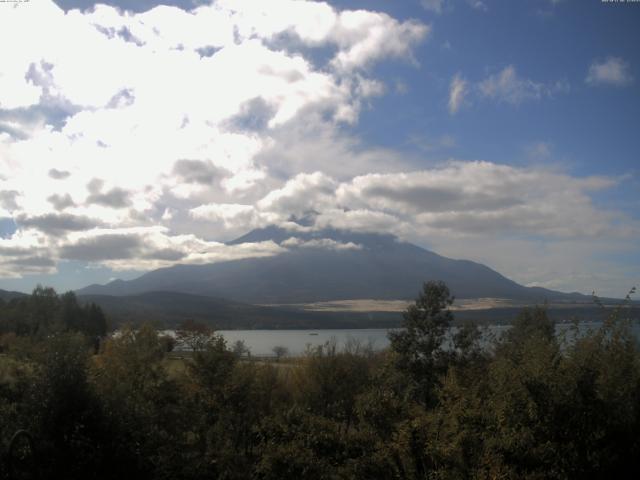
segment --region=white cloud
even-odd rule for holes
[[[288,248],[311,248],[341,251],[346,250],[358,250],[362,249],[362,245],[356,244],[352,242],[341,242],[327,238],[317,238],[309,240],[303,240],[297,237],[290,237],[279,244]]]
[[[36,230],[18,230],[10,238],[4,238],[0,237],[0,278],[16,278],[27,274],[50,273],[55,271],[55,262],[57,258],[51,254],[49,247],[49,242],[46,235]]]
[[[593,86],[600,85],[608,85],[621,87],[631,85],[634,79],[631,73],[629,63],[618,57],[608,57],[603,60],[594,60],[590,66],[588,72],[586,79],[586,83]]]
[[[445,0],[421,0],[420,3],[424,9],[434,12],[438,14],[442,13],[445,2]]]
[[[467,2],[471,8],[481,11],[488,11],[488,8],[485,2],[481,0],[467,0]]]
[[[467,91],[467,82],[458,75],[460,74],[456,74],[452,79],[450,86],[449,95],[449,100],[448,105],[450,114],[455,114],[460,109],[464,102]]]
[[[0,278],[55,271],[58,261],[75,260],[122,270],[143,270],[180,263],[202,263],[277,254],[289,248],[358,248],[321,238],[287,246],[267,242],[232,246],[221,243],[252,228],[276,223],[296,232],[331,228],[394,233],[416,241],[428,239],[445,253],[491,260],[492,237],[537,235],[551,243],[578,238],[629,238],[638,233],[638,224],[621,214],[600,208],[592,201],[593,191],[614,185],[615,179],[582,178],[543,169],[510,167],[489,162],[454,162],[417,169],[418,162],[406,153],[369,145],[342,126],[356,123],[375,98],[394,89],[375,78],[374,64],[391,59],[413,59],[413,49],[428,37],[431,27],[415,20],[399,20],[380,12],[339,10],[324,2],[281,0],[223,0],[188,10],[163,5],[139,14],[103,5],[64,13],[53,1],[41,0],[23,8],[6,8],[0,17],[0,42],[14,48],[0,65],[0,111],[6,114],[0,134],[0,216],[15,219],[19,230],[0,241]],[[448,104],[451,115],[481,97],[515,105],[565,91],[567,84],[538,82],[519,76],[511,65],[477,83],[457,75],[451,80]],[[548,271],[518,276],[524,282],[549,281]],[[425,132],[442,149],[456,143],[449,137]],[[445,1],[422,1],[424,7],[438,13],[446,6]],[[296,226],[291,220],[305,215],[316,222],[311,226]],[[530,245],[513,247],[530,254]],[[554,157],[539,148],[537,154]]]
[[[321,172],[315,172],[311,174],[300,174],[287,182],[282,188],[272,191],[257,203],[258,207],[262,210],[272,211],[290,215],[302,215],[313,210],[323,210],[327,206],[333,204],[335,198],[334,194],[337,184],[334,180]]]
[[[71,234],[59,248],[60,259],[78,260],[105,265],[115,270],[148,270],[172,265],[176,263],[187,264],[196,264],[213,263],[248,258],[271,256],[281,253],[285,250],[273,242],[248,243],[237,245],[228,245],[223,243],[202,240],[193,235],[171,235],[165,227],[134,227],[115,229],[99,229]]]
[[[332,36],[340,49],[331,63],[340,70],[345,71],[368,66],[374,61],[386,57],[410,57],[412,46],[422,41],[429,32],[429,27],[412,20],[401,23],[385,14],[360,10],[341,12]]]
[[[614,186],[614,180],[600,177],[574,178],[564,174],[542,169],[520,168],[486,162],[454,162],[441,168],[417,172],[393,174],[372,174],[356,177],[352,181],[341,184],[336,193],[336,206],[348,210],[365,210],[384,213],[398,219],[398,224],[413,225],[415,231],[447,233],[451,235],[516,234],[540,235],[554,237],[600,236],[606,233],[627,235],[638,228],[637,222],[630,222],[631,228],[611,228],[619,219],[615,213],[603,211],[595,207],[590,200],[590,192]]]
[[[274,172],[278,172],[279,177],[291,178],[299,173],[313,173],[320,170],[325,174],[340,180],[373,171],[380,172],[396,172],[410,169],[415,159],[405,153],[400,153],[392,149],[367,145],[359,138],[339,130],[323,121],[321,116],[312,113],[304,115],[304,122],[295,122],[274,130],[269,145],[254,158],[256,162]]]
[[[219,230],[233,231],[239,234],[245,233],[249,230],[267,223],[270,218],[266,214],[264,220],[253,205],[233,204],[214,204],[201,205],[190,210],[188,215],[197,220],[205,220],[212,227],[217,226]]]
[[[568,84],[563,81],[559,81],[549,84],[538,82],[518,76],[514,65],[509,65],[499,72],[491,75],[481,81],[478,85],[479,92],[482,96],[513,105],[518,105],[529,100],[538,100],[542,98],[551,96],[556,93],[566,92],[569,88]]]
[[[449,4],[449,11],[453,9],[451,5],[451,0],[421,0],[420,3],[423,8],[428,11],[433,12],[437,14],[442,14]],[[485,2],[481,0],[466,0],[467,5],[472,8],[476,10],[483,11],[487,11],[488,8]]]
[[[43,110],[36,118],[11,115],[7,130],[0,134],[0,214],[24,220],[22,228],[63,236],[80,227],[136,228],[160,225],[177,234],[196,232],[209,237],[272,220],[277,213],[255,210],[254,204],[261,198],[277,212],[286,204],[289,191],[267,193],[282,188],[282,178],[295,182],[311,163],[304,158],[314,140],[331,147],[337,157],[325,170],[332,172],[343,167],[342,158],[351,154],[355,141],[339,133],[340,122],[354,123],[370,98],[384,94],[386,86],[368,74],[367,67],[390,57],[410,58],[413,47],[425,39],[430,27],[414,20],[400,21],[380,12],[337,10],[325,2],[280,0],[270,1],[222,1],[188,10],[163,5],[138,14],[100,4],[89,10],[62,11],[53,1],[42,0],[23,8],[7,8],[0,18],[0,42],[17,46],[0,66],[0,111],[25,107]],[[365,165],[385,162],[383,151],[356,156],[357,171],[367,170]],[[309,49],[330,47],[334,52],[327,62],[316,64]],[[59,117],[52,118],[46,107],[60,105]],[[274,157],[285,148],[300,155]],[[296,139],[297,147],[285,146],[284,138]],[[216,227],[213,231],[200,226],[205,219]]]
[[[498,72],[488,75],[482,80],[472,83],[462,77],[460,73],[453,76],[449,88],[448,110],[451,115],[455,114],[464,106],[470,103],[469,98],[491,99],[498,102],[516,106],[528,101],[534,101],[552,97],[558,94],[565,93],[570,90],[570,84],[565,80],[559,80],[552,82],[539,82],[520,76],[513,65],[508,65]]]
[[[363,208],[356,209],[333,208],[324,210],[316,217],[315,226],[320,229],[331,228],[359,232],[382,232],[391,233],[402,237],[406,231],[410,229],[399,216],[392,214],[376,210]]]

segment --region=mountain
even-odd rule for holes
[[[484,265],[472,261],[450,259],[407,242],[400,241],[392,235],[349,232],[329,229],[315,232],[298,232],[273,226],[252,231],[228,244],[233,245],[250,242],[273,241],[288,247],[288,251],[272,257],[252,258],[202,265],[177,265],[152,271],[130,281],[117,280],[104,285],[92,285],[77,291],[79,295],[96,295],[129,296],[155,291],[166,291],[221,298],[253,304],[279,304],[367,298],[378,299],[414,299],[419,292],[423,282],[430,280],[444,280],[457,298],[473,298],[490,297],[539,302],[546,300],[563,301],[583,301],[589,299],[579,294],[567,294],[539,288],[524,287]]]
[[[0,289],[0,299],[5,300],[3,301],[8,301],[14,298],[18,298],[26,296],[27,294],[20,292],[12,291],[8,291]]]

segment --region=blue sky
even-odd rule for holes
[[[87,9],[87,2],[42,0],[16,6],[1,5],[10,15],[0,15],[0,40],[21,46],[0,70],[0,270],[0,288],[29,291],[38,281],[62,290],[117,278],[132,278],[147,270],[177,263],[199,263],[282,253],[284,245],[255,243],[238,250],[222,243],[253,228],[287,220],[312,208],[320,213],[313,228],[332,227],[391,232],[444,255],[481,261],[522,284],[621,297],[640,280],[640,158],[639,116],[640,112],[640,3],[604,3],[594,0],[531,0],[526,2],[464,0],[292,2],[169,2],[173,7],[158,8],[153,1],[118,2]],[[37,39],[30,35],[28,25],[43,32]]]

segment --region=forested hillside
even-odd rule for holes
[[[78,307],[71,295],[58,296],[39,288],[27,300],[2,305],[0,372],[0,478],[185,479],[328,479],[527,478],[636,478],[640,473],[640,354],[637,340],[632,336],[624,305],[605,317],[601,327],[575,340],[558,338],[544,308],[523,309],[505,335],[496,339],[483,338],[480,330],[469,324],[456,331],[451,347],[444,341],[453,317],[449,290],[443,283],[430,282],[403,315],[404,329],[390,335],[391,347],[380,354],[354,343],[339,351],[332,343],[309,351],[301,358],[259,362],[226,345],[222,338],[196,322],[184,323],[177,337],[190,352],[171,353],[172,342],[147,325],[135,329],[123,328],[117,336],[104,338],[96,352],[94,342],[99,316],[93,307]]]

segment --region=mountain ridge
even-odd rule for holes
[[[524,287],[487,266],[470,260],[451,259],[413,244],[402,241],[389,234],[359,233],[333,229],[314,231],[301,227],[296,231],[273,226],[253,230],[227,244],[231,245],[267,241],[290,245],[286,252],[274,256],[231,260],[212,264],[194,265],[179,264],[148,272],[133,280],[116,280],[105,285],[91,285],[77,291],[78,295],[96,294],[127,296],[160,290],[223,298],[238,302],[254,304],[275,303],[294,303],[365,298],[390,299],[413,299],[418,294],[423,282],[430,280],[443,280],[457,298],[476,298],[491,297],[542,302],[546,300],[575,301],[586,301],[589,297],[580,294],[558,292],[538,287]]]
[[[28,294],[22,292],[14,291],[9,291],[1,289],[0,290],[0,299],[7,301],[11,300],[15,298],[21,298],[27,296]]]

